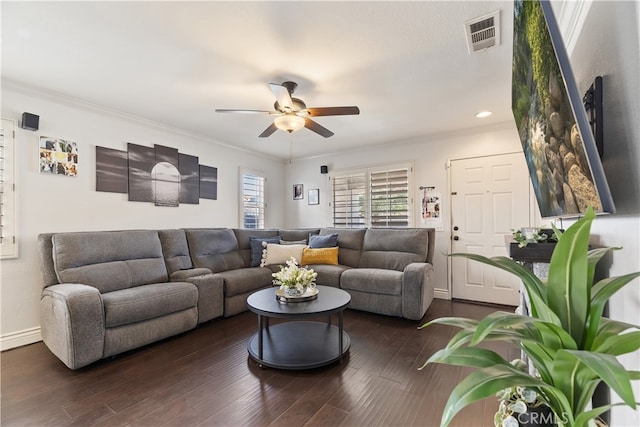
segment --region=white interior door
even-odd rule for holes
[[[452,253],[460,252],[481,254],[487,256],[509,256],[504,236],[512,234],[510,230],[530,225],[529,212],[529,178],[524,156],[521,152],[499,155],[451,161],[450,175],[451,189]],[[460,257],[451,257],[453,298],[517,306],[519,302],[520,281],[512,275],[499,269]]]

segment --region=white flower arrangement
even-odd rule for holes
[[[317,274],[314,270],[307,268],[298,266],[297,261],[293,256],[286,262],[286,266],[282,266],[280,271],[272,274],[273,280],[273,284],[279,285],[281,290],[285,290],[288,288],[296,288],[301,293],[316,280]]]

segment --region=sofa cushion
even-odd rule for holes
[[[209,268],[213,273],[247,267],[239,251],[238,242],[232,229],[188,229],[185,230],[194,266],[200,268]]]
[[[59,283],[57,277],[52,255],[53,248],[52,237],[54,233],[43,233],[38,235],[38,252],[40,257],[42,278],[44,287],[54,285]]]
[[[292,257],[296,259],[299,264],[302,258],[302,253],[306,245],[284,245],[268,243],[264,252],[263,253],[262,261],[260,265],[264,267],[268,265],[283,265]]]
[[[362,248],[363,240],[366,230],[364,229],[348,229],[324,228],[320,230],[320,235],[338,234],[339,258],[339,264],[351,267],[359,267],[360,259]]]
[[[224,292],[225,298],[236,295],[242,294],[263,288],[272,284],[272,272],[270,269],[257,267],[258,268],[246,268],[221,272],[216,274],[224,279]]]
[[[289,241],[285,240],[281,240],[278,242],[282,245],[307,245],[307,243],[308,243],[306,239],[301,239],[303,240]]]
[[[145,285],[102,294],[105,313],[105,326],[109,328],[142,321],[162,316],[197,306],[198,292],[195,285],[184,282],[170,282]]]
[[[325,264],[338,265],[338,247],[334,247],[330,248],[303,248],[302,258],[300,262],[301,265],[318,264]]]
[[[398,271],[372,268],[359,268],[357,269],[350,269],[343,272],[340,281],[340,286],[346,290],[353,290],[378,294],[395,295],[401,295],[403,273]]]
[[[263,255],[264,247],[263,242],[276,244],[280,244],[280,237],[277,236],[273,237],[250,237],[250,250],[251,256],[250,263],[250,267],[257,267],[260,265]]]
[[[399,271],[403,271],[406,266],[412,263],[426,262],[428,247],[428,229],[368,229],[364,237],[361,257],[359,266],[362,268],[379,268]]]
[[[165,261],[169,275],[172,275],[174,272],[193,268],[186,236],[184,230],[180,229],[172,229],[168,230],[159,230],[158,233],[161,243]]]
[[[251,247],[251,238],[265,238],[278,237],[278,229],[232,229],[236,237],[240,254],[243,260],[245,267],[251,266],[252,254]],[[262,254],[262,247],[260,247],[259,258]],[[258,266],[260,261],[258,257]]]
[[[103,293],[148,284],[168,281],[168,275],[163,256],[161,243],[157,231],[143,230],[133,231],[109,231],[62,233],[52,235],[54,265],[59,283],[78,283],[93,286]]]
[[[318,264],[316,265],[309,265],[308,267],[314,270],[317,274],[316,282],[318,285],[322,285],[336,287],[340,287],[340,279],[343,272],[351,268],[347,266],[341,265]]]
[[[319,229],[315,228],[306,228],[302,229],[283,229],[279,230],[279,234],[282,240],[288,241],[292,241],[307,240],[308,242],[309,235],[316,235],[319,233]]]
[[[338,235],[336,232],[335,234],[321,235],[309,235],[309,248],[329,248],[338,246]]]

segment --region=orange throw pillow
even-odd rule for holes
[[[338,247],[333,247],[331,248],[304,248],[302,255],[301,265],[321,264],[338,265]]]

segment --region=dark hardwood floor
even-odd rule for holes
[[[68,370],[41,342],[1,353],[1,426],[325,426],[437,426],[450,391],[471,370],[444,365],[432,365],[421,371],[417,370],[429,356],[445,345],[456,329],[438,325],[422,330],[416,328],[423,323],[347,309],[345,313],[345,328],[352,340],[350,352],[342,363],[308,371],[284,371],[260,368],[248,356],[246,344],[257,327],[257,315],[248,312],[226,319],[215,319],[190,332],[94,364],[76,371]],[[497,308],[435,299],[423,321],[450,315],[480,318]],[[497,401],[488,399],[465,409],[454,421],[455,426],[492,426]],[[505,345],[493,347],[509,358],[517,357],[518,351]]]

